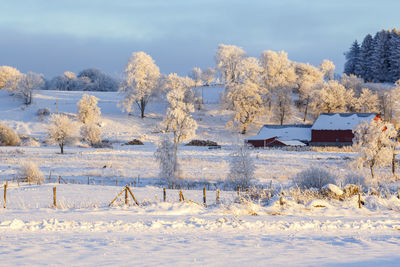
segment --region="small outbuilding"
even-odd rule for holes
[[[353,144],[354,133],[353,132],[358,124],[364,121],[368,121],[368,122],[380,117],[375,113],[324,113],[320,115],[311,128],[311,140],[310,145],[317,146],[344,146]]]
[[[257,135],[245,139],[245,142],[252,145],[254,147],[271,147],[294,146],[306,146],[310,142],[311,138],[311,129],[312,125],[307,124],[303,125],[299,124],[300,125],[264,125],[260,130]]]

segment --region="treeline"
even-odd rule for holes
[[[345,53],[346,59],[344,69],[344,73],[348,75],[353,74],[364,79],[366,82],[390,82],[392,83],[400,79],[400,32],[395,29],[391,30],[383,30],[376,33],[374,37],[369,34],[366,35],[361,45],[357,41],[354,41],[349,51]]]

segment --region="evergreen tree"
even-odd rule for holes
[[[390,72],[391,82],[394,82],[400,79],[400,32],[399,32],[395,29],[393,29],[391,33],[391,37],[389,41],[389,52]]]
[[[355,40],[352,45],[349,51],[345,53],[346,61],[344,68],[344,73],[348,75],[352,74],[359,75],[360,69],[360,47],[357,41],[358,40]]]
[[[372,81],[373,79],[373,73],[371,68],[371,64],[373,60],[373,48],[374,42],[372,36],[369,34],[367,34],[362,43],[360,50],[360,62],[361,72],[360,74],[362,78],[366,81]]]
[[[388,32],[383,30],[375,34],[374,38],[374,42],[373,59],[371,63],[371,66],[373,74],[373,80],[377,82],[383,82],[387,81],[389,69],[388,52],[388,42],[389,36]]]

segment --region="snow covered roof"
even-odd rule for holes
[[[373,113],[322,113],[315,122],[313,126],[312,125],[312,130],[352,130],[359,124],[364,121],[370,121],[375,118],[377,114]]]
[[[282,140],[278,139],[278,141],[288,146],[306,146],[306,144],[300,141],[296,140]]]
[[[280,141],[284,140],[288,141],[293,140],[311,141],[311,125],[264,125],[260,130],[257,135],[245,139],[248,140],[263,140],[275,137],[277,137]]]

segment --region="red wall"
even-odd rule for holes
[[[277,138],[275,136],[274,138],[270,138],[265,140],[265,143],[264,140],[249,140],[246,142],[254,146],[255,147],[264,147],[264,145],[267,147],[271,146],[272,141]],[[275,143],[274,145],[276,145]]]
[[[316,142],[321,143],[328,142],[332,142],[337,143],[335,142],[344,143],[348,143],[348,142],[352,143],[352,140],[354,137],[352,130],[312,130],[311,135],[311,142]]]

